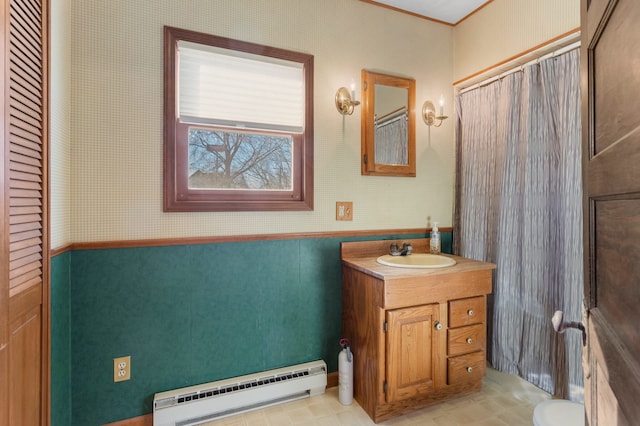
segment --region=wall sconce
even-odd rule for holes
[[[442,121],[448,118],[448,116],[445,116],[443,112],[444,100],[443,96],[441,96],[439,104],[439,108],[438,115],[436,115],[436,110],[434,104],[430,101],[425,101],[423,105],[422,112],[423,121],[429,126],[441,127]],[[435,123],[437,119],[437,124]]]
[[[351,92],[345,87],[340,87],[336,93],[335,100],[335,104],[337,109],[340,114],[345,115],[352,115],[354,111],[354,107],[361,103],[355,99],[355,84],[352,84],[351,88]]]

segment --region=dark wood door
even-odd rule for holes
[[[636,0],[582,0],[582,105],[585,213],[585,296],[587,311],[586,320],[588,342],[584,352],[586,413],[589,424],[605,426],[638,424],[640,417],[640,26],[640,2]]]

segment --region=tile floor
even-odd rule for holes
[[[536,404],[551,397],[550,395],[518,377],[502,373],[488,367],[481,392],[456,399],[419,410],[379,423],[379,425],[391,425],[414,426],[421,425],[454,426],[462,425],[485,426],[531,426],[533,411]],[[325,394],[234,416],[207,423],[208,426],[279,426],[294,425],[317,426],[354,426],[375,425],[355,400],[351,406],[343,406],[338,400],[338,387],[326,389]]]

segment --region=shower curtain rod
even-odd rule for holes
[[[396,115],[407,111],[407,107],[403,106],[399,108],[381,116],[376,118],[376,120],[385,120],[391,118],[392,118]]]
[[[402,119],[407,117],[406,113],[393,118],[388,119],[385,121],[381,123],[377,124],[375,124],[375,127],[378,128],[386,126],[395,122]]]
[[[376,127],[380,127],[391,123],[401,118],[402,117],[407,115],[407,108],[403,106],[391,112],[374,119],[374,123]]]
[[[525,63],[513,67],[513,68],[474,84],[460,90],[457,94],[462,94],[466,92],[489,84],[513,73],[523,71],[524,68],[531,65],[536,64],[544,60],[561,55],[575,49],[580,47],[581,43],[578,41],[546,54],[544,54]]]

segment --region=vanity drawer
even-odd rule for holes
[[[476,351],[483,350],[485,349],[486,335],[485,324],[478,324],[474,325],[451,329],[448,330],[448,356],[454,356]]]
[[[485,316],[485,296],[479,296],[465,299],[461,299],[449,301],[449,326],[450,328],[480,323],[484,322]]]
[[[448,358],[447,362],[448,374],[448,384],[453,385],[461,383],[479,380],[484,376],[486,365],[484,350],[466,355]]]

